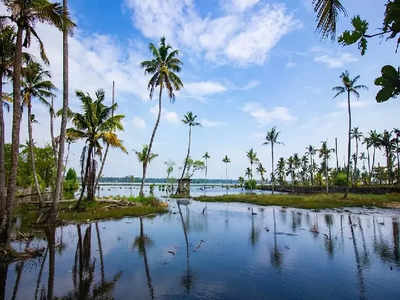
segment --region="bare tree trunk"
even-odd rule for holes
[[[55,139],[54,134],[54,109],[53,98],[51,98],[51,104],[49,114],[50,112],[50,127],[51,141],[53,153],[55,161],[55,165],[59,165],[57,163],[57,153],[58,153]]]
[[[339,169],[338,154],[338,146],[337,139],[335,136],[335,148],[336,162],[336,166],[338,172]]]
[[[369,180],[369,184],[371,183],[371,179],[372,175],[371,167],[370,154],[369,147],[367,147],[368,164],[368,166]]]
[[[191,141],[191,127],[189,124],[189,133],[188,148],[186,157],[184,165],[182,172],[182,174],[178,182],[178,186],[177,193],[178,194],[182,192],[181,189],[181,183],[183,179],[187,166],[187,163],[190,155]]]
[[[354,186],[354,181],[357,185],[358,175],[357,173],[358,169],[357,167],[358,163],[358,139],[356,136],[356,150],[355,163],[354,170],[354,174],[353,178],[354,177],[353,184]]]
[[[63,178],[64,178],[67,171],[67,169],[66,168],[68,163],[70,150],[71,142],[71,141],[66,142],[68,143],[66,157],[65,155],[65,160],[63,174]]]
[[[12,133],[11,165],[9,178],[8,179],[8,186],[5,209],[0,228],[0,247],[8,244],[12,210],[15,199],[18,161],[19,149],[20,128],[21,110],[21,92],[20,94],[21,86],[21,75],[22,53],[22,26],[18,26],[17,32],[16,49],[14,60],[13,87],[13,110]]]
[[[78,209],[80,205],[83,198],[84,193],[86,188],[89,172],[91,161],[93,145],[89,144],[87,158],[85,169],[84,177],[82,178],[81,189],[81,193],[75,208]]]
[[[38,195],[39,201],[39,207],[42,207],[43,203],[43,201],[38,180],[36,169],[35,157],[34,152],[34,146],[32,128],[32,114],[31,110],[32,108],[31,99],[28,99],[28,127],[29,145],[29,149],[30,157],[31,161],[32,173],[34,180],[35,188]]]
[[[5,129],[3,107],[3,97],[2,99],[3,91],[3,84],[2,80],[3,78],[3,74],[0,74],[0,219],[4,216],[5,206],[6,193],[5,178],[5,152],[4,154],[5,148]]]
[[[98,184],[100,179],[102,175],[103,170],[108,153],[110,145],[107,142],[105,153],[102,160],[100,169],[98,174],[96,180],[94,188],[94,190],[97,190]],[[112,105],[114,105],[115,97],[115,83],[113,80],[112,93]],[[114,115],[114,110],[112,110],[112,118]]]
[[[344,199],[348,199],[347,198],[349,191],[349,184],[350,166],[351,148],[351,116],[350,97],[350,92],[348,91],[348,118],[349,124],[348,122],[349,127],[348,134],[348,150],[347,165],[346,184],[346,188],[344,196]]]
[[[51,214],[54,219],[57,213],[57,202],[61,199],[62,191],[63,172],[64,164],[63,166],[64,159],[65,137],[67,121],[68,101],[68,90],[69,86],[68,75],[68,30],[64,25],[63,34],[63,107],[61,125],[60,131],[58,152],[57,167],[57,175],[56,179],[55,192],[53,196],[53,202],[52,207]],[[65,19],[67,16],[67,0],[63,0],[63,12]]]
[[[158,109],[158,115],[156,121],[151,137],[149,145],[148,150],[147,156],[144,164],[143,167],[142,181],[141,183],[139,195],[142,196],[143,196],[143,189],[146,176],[147,167],[148,163],[148,159],[150,155],[152,148],[153,143],[155,135],[156,132],[160,121],[161,115],[161,108],[162,90],[163,86],[161,85],[160,85]]]

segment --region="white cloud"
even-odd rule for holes
[[[161,113],[162,119],[168,121],[166,122],[175,123],[179,123],[179,118],[177,113],[172,111],[169,111],[164,108],[162,108],[162,112]],[[158,112],[158,106],[154,106],[150,108],[150,112],[155,116],[157,116]]]
[[[226,122],[218,121],[214,121],[206,119],[202,119],[200,122],[203,127],[213,128],[217,127],[226,126],[227,124]]]
[[[314,58],[314,61],[317,62],[322,63],[326,65],[330,68],[341,68],[350,63],[359,61],[358,60],[358,58],[353,55],[349,53],[341,53],[343,54],[335,55],[327,55],[329,54],[320,55]]]
[[[223,0],[222,3],[223,7],[228,11],[243,11],[253,6],[259,2],[261,0]]]
[[[143,119],[139,117],[135,116],[134,118],[133,116],[132,122],[134,127],[137,128],[142,129],[146,128],[146,124],[144,120],[145,119]]]
[[[188,48],[192,51],[203,54],[209,60],[220,63],[232,62],[238,65],[261,64],[265,61],[270,51],[284,35],[296,28],[299,24],[292,15],[288,14],[284,5],[278,5],[262,4],[255,6],[259,0],[235,0],[231,2],[237,11],[226,11],[224,15],[214,18],[210,17],[202,18],[195,9],[193,1],[189,0],[154,0],[150,1],[134,0],[125,0],[125,4],[132,12],[132,20],[136,27],[148,38],[157,39],[162,36],[166,36],[167,40],[176,47]]]
[[[286,68],[292,68],[296,66],[297,64],[291,61],[289,61],[288,63],[287,61]]]
[[[199,82],[195,82],[189,83],[184,84],[184,87],[183,94],[188,97],[198,98],[202,98],[209,95],[225,92],[227,89],[225,86],[220,83],[216,82],[208,81],[203,81]]]
[[[370,105],[370,102],[364,101],[352,101],[351,104],[351,108],[364,108]],[[337,103],[337,107],[347,109],[347,101],[341,101]]]
[[[286,107],[279,106],[275,107],[270,110],[267,109],[258,103],[253,102],[249,102],[243,106],[242,111],[246,112],[252,117],[261,125],[265,125],[275,121],[291,121],[296,119],[289,111]]]

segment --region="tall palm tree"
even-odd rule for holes
[[[390,184],[392,184],[393,180],[392,159],[392,152],[395,148],[395,141],[394,141],[392,136],[393,132],[391,131],[384,130],[383,134],[381,136],[380,140],[380,144],[384,149],[387,162],[386,165],[387,165],[387,169],[389,181]]]
[[[124,130],[121,122],[125,115],[116,115],[112,116],[112,112],[116,110],[117,104],[109,106],[104,105],[104,91],[100,89],[96,91],[94,100],[89,94],[77,90],[76,94],[82,103],[83,113],[73,113],[72,120],[74,127],[67,130],[68,136],[78,139],[83,139],[87,147],[87,153],[83,152],[86,157],[86,165],[82,180],[82,189],[76,208],[80,206],[86,187],[88,188],[87,195],[87,200],[90,201],[94,200],[94,188],[96,172],[96,163],[94,155],[102,156],[102,148],[100,142],[111,144],[110,146],[118,148],[125,152],[127,152],[121,141],[115,132],[117,130]]]
[[[319,157],[323,159],[324,168],[326,183],[326,192],[329,193],[329,169],[328,164],[330,156],[330,153],[334,152],[336,150],[328,148],[327,143],[327,141],[323,141],[320,149],[319,150]]]
[[[316,149],[311,145],[310,145],[306,147],[306,154],[310,155],[309,156],[310,162],[310,169],[309,167],[310,175],[311,185],[314,185],[314,172],[313,168],[314,162],[314,157],[316,153]]]
[[[245,178],[246,176],[249,180],[252,179],[252,172],[250,168],[248,167],[247,166],[245,173]]]
[[[290,156],[287,160],[286,162],[287,166],[286,171],[287,169],[287,171],[286,175],[290,175],[291,177],[292,186],[294,185],[296,180],[295,175],[295,171],[294,160],[293,156]]]
[[[63,0],[63,8],[62,12],[63,20],[63,24],[62,28],[63,34],[63,101],[61,123],[59,139],[58,155],[57,162],[57,172],[54,196],[53,197],[53,203],[51,213],[51,217],[55,218],[57,210],[57,202],[61,197],[62,189],[62,185],[64,177],[65,170],[65,166],[63,165],[66,135],[66,128],[68,119],[69,105],[69,78],[68,49],[68,35],[72,32],[72,28],[76,25],[72,23],[69,17],[68,6],[67,0]],[[68,148],[69,150],[70,143],[68,143]]]
[[[355,95],[358,99],[360,96],[358,90],[363,89],[367,89],[366,85],[356,85],[356,84],[360,77],[360,75],[356,76],[355,78],[351,79],[348,71],[344,71],[340,77],[342,81],[342,86],[337,86],[333,88],[336,93],[334,97],[335,98],[343,94],[347,94],[348,121],[348,147],[347,164],[346,185],[346,189],[344,197],[346,200],[349,190],[349,181],[350,169],[351,147],[351,106],[350,102],[351,98],[351,95]]]
[[[400,129],[394,127],[393,132],[395,136],[393,140],[395,145],[395,149],[397,160],[397,179],[398,185],[400,182],[400,144],[399,146],[400,140]]]
[[[165,88],[172,103],[175,99],[174,91],[178,91],[183,87],[183,83],[176,73],[181,71],[182,62],[178,58],[179,50],[173,50],[171,46],[165,42],[165,38],[163,36],[160,40],[160,45],[158,49],[153,43],[149,43],[149,48],[153,56],[152,60],[144,61],[140,64],[145,70],[145,74],[151,74],[152,76],[148,83],[148,87],[150,94],[150,99],[152,98],[154,90],[159,87],[158,115],[156,121],[150,140],[148,152],[151,152],[154,139],[161,117],[161,102],[163,89]],[[146,175],[147,166],[147,162],[145,162],[140,190],[140,195],[143,195],[143,188]]]
[[[284,184],[286,180],[285,167],[285,161],[283,157],[280,157],[277,163],[277,174],[279,182],[282,186]]]
[[[260,175],[262,183],[263,182],[265,181],[264,175],[266,171],[266,170],[263,166],[261,162],[260,161],[256,169],[256,170]]]
[[[370,184],[371,176],[371,164],[370,153],[370,149],[372,145],[372,141],[369,136],[365,136],[363,139],[362,143],[366,145],[367,153],[368,171],[368,179]]]
[[[272,168],[271,172],[272,190],[272,194],[274,194],[275,181],[274,170],[274,145],[277,144],[283,144],[278,140],[280,132],[275,128],[277,127],[273,127],[272,129],[268,131],[265,140],[264,145],[266,145],[270,144],[271,146],[271,154]]]
[[[231,161],[230,159],[226,154],[225,156],[222,160],[223,164],[224,162],[226,166],[226,179],[228,179],[228,164],[232,162]]]
[[[3,78],[10,78],[12,75],[12,69],[13,59],[15,51],[15,37],[16,37],[14,29],[12,26],[3,26],[0,21],[0,215],[3,216],[5,207],[6,184],[5,181],[5,156],[4,152],[5,142],[5,128],[3,112],[3,102],[3,93]]]
[[[35,29],[36,23],[47,23],[52,25],[61,30],[73,26],[68,13],[63,14],[63,7],[58,3],[53,3],[47,0],[2,0],[10,14],[6,16],[1,16],[1,19],[8,19],[17,25],[16,46],[13,67],[13,109],[12,132],[12,149],[10,173],[8,180],[8,188],[6,201],[5,216],[0,227],[0,243],[8,242],[11,211],[16,191],[16,182],[18,162],[20,132],[21,106],[21,75],[23,47],[29,48],[32,34],[36,38],[39,43],[41,56],[44,62],[48,62],[43,43],[40,38]]]
[[[184,115],[184,119],[182,121],[186,126],[187,124],[189,128],[188,143],[188,147],[187,154],[185,160],[184,165],[180,179],[178,185],[177,193],[181,193],[182,192],[181,187],[181,182],[183,179],[188,164],[188,160],[190,156],[191,144],[191,137],[192,127],[200,126],[201,124],[200,123],[196,121],[197,117],[197,115],[195,115],[191,112],[189,112]]]
[[[323,38],[328,38],[335,39],[336,33],[337,20],[339,13],[345,16],[347,15],[346,10],[339,0],[313,0],[314,10],[316,14],[316,21],[317,25],[316,30],[320,32]]]
[[[22,87],[23,103],[27,108],[27,121],[28,125],[29,147],[29,152],[31,163],[33,177],[36,190],[39,200],[39,206],[43,204],[36,168],[34,152],[34,145],[32,125],[34,116],[32,113],[32,100],[37,99],[41,103],[50,108],[50,104],[47,99],[55,95],[51,92],[56,88],[50,80],[50,73],[42,68],[40,64],[32,61],[31,60],[22,72],[23,76]]]
[[[257,154],[253,149],[252,147],[247,153],[246,151],[246,155],[249,160],[250,164],[251,175],[251,179],[253,179],[253,164],[254,164],[258,161]]]
[[[135,154],[136,154],[138,160],[142,165],[146,163],[148,164],[154,159],[159,156],[157,155],[159,154],[152,153],[148,153],[148,150],[149,146],[147,145],[143,145],[142,150],[138,151],[139,150],[135,150]],[[171,166],[172,168],[172,165]]]
[[[355,180],[356,182],[357,180],[357,171],[358,153],[358,148],[359,142],[363,136],[363,133],[359,131],[359,129],[358,127],[354,127],[351,131],[351,138],[353,138],[355,140],[356,144],[356,150],[354,164],[353,185]]]
[[[207,180],[208,165],[208,159],[210,159],[211,158],[208,152],[206,152],[202,157],[205,161],[205,177]]]

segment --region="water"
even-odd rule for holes
[[[181,214],[175,201],[170,200],[170,212],[149,218],[127,218],[87,224],[65,226],[47,234],[48,240],[55,235],[55,243],[51,243],[44,257],[8,265],[4,299],[28,299],[56,297],[66,299],[299,299],[400,299],[400,263],[399,210],[366,210],[362,209],[314,211],[279,207],[262,207],[245,204],[223,203],[203,203],[192,201],[186,206],[180,206]],[[47,246],[46,235],[30,242],[29,247]],[[0,289],[4,282],[5,266],[0,268]],[[25,249],[26,242],[13,244],[18,249]]]

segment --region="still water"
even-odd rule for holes
[[[314,211],[279,207],[262,207],[245,204],[200,203],[192,200],[189,205],[179,205],[170,199],[170,213],[144,218],[128,218],[60,227],[32,241],[13,244],[19,249],[42,246],[46,248],[42,258],[1,266],[0,283],[5,299],[337,299],[400,299],[400,262],[399,211],[392,210],[364,209]]]

